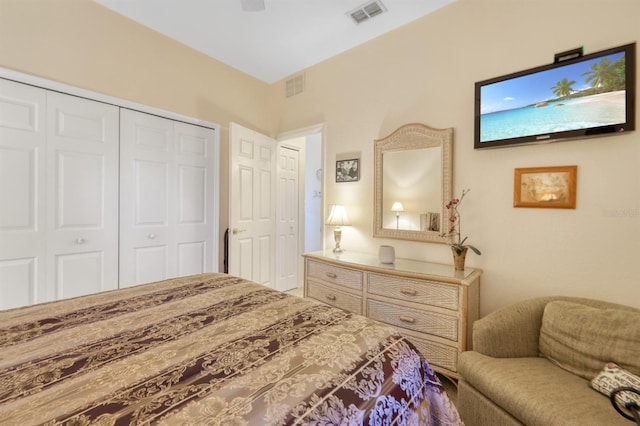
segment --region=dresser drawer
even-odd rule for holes
[[[440,344],[424,339],[413,336],[406,336],[408,340],[412,343],[432,366],[436,367],[440,367],[453,372],[457,372],[457,364],[458,352],[456,348]]]
[[[454,310],[459,309],[459,286],[423,280],[416,280],[394,276],[371,273],[368,276],[368,292],[372,294],[423,304]]]
[[[308,281],[307,284],[308,285],[307,296],[338,308],[343,309],[356,314],[362,315],[362,298],[357,296],[328,287],[315,282]]]
[[[308,278],[314,278],[353,289],[358,290],[362,290],[363,286],[363,272],[336,266],[311,260],[307,260],[307,274]]]
[[[404,328],[441,337],[456,342],[458,341],[458,322],[457,317],[431,312],[413,309],[371,299],[367,300],[367,316],[372,318],[395,326]]]

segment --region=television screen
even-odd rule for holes
[[[474,149],[550,141],[623,132],[635,129],[635,43],[581,56],[547,65],[475,83],[475,134]]]

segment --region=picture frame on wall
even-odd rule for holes
[[[576,209],[577,166],[572,166],[537,167],[533,168],[516,168],[514,171],[514,207],[545,208],[553,208]]]
[[[358,181],[360,177],[359,159],[355,158],[356,159],[336,160],[336,182],[351,182]]]

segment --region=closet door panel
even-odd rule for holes
[[[212,130],[134,111],[123,109],[121,116],[121,167],[120,286],[124,287],[164,279],[217,270],[213,247],[214,225],[214,191],[213,160],[214,134]]]
[[[133,160],[134,178],[135,215],[134,224],[135,227],[166,227],[169,222],[169,165],[167,161],[154,161]]]
[[[142,244],[134,249],[133,265],[135,266],[134,272],[133,283],[137,284],[160,281],[167,278],[170,274],[169,269],[169,248],[168,244],[158,245]]]
[[[73,297],[118,288],[118,204],[119,116],[118,107],[54,92],[47,92],[47,157],[48,161],[47,234],[47,275],[53,282],[48,287],[52,293],[48,295],[50,299]]]
[[[214,198],[212,149],[214,142],[213,131],[197,126],[176,122],[174,126],[174,144],[176,152],[176,163],[178,183],[177,194],[177,226],[176,243],[178,247],[178,270],[180,276],[195,274],[217,270],[213,264],[218,260],[213,258],[214,228],[213,202]]]
[[[57,275],[55,278],[57,299],[79,296],[103,290],[104,279],[103,277],[105,268],[104,259],[104,251],[79,251],[72,254],[70,249],[67,253],[60,254],[56,254],[54,258],[55,268]]]
[[[104,180],[106,173],[104,162],[104,156],[85,153],[69,152],[58,152],[57,156],[56,167],[58,182],[56,189],[57,218],[56,229],[90,229],[97,230],[103,228],[105,220],[104,216],[105,208],[104,201],[105,195]]]
[[[173,146],[173,124],[171,120],[134,111],[123,109],[121,113],[121,166],[120,281],[120,287],[124,287],[171,278],[177,276],[175,237],[175,209],[176,189],[175,162]]]
[[[39,273],[38,264],[39,258],[35,256],[20,258],[15,256],[0,259],[0,310],[27,305],[34,303],[37,299],[39,287],[38,286],[41,282],[42,278]]]
[[[44,266],[46,253],[45,234],[45,183],[46,165],[43,160],[46,145],[45,122],[46,96],[45,90],[22,84],[0,79],[0,309],[22,306],[46,300],[46,286]]]
[[[185,276],[202,273],[208,271],[207,266],[207,247],[205,242],[194,242],[192,243],[182,243],[178,244],[178,254],[179,276]]]

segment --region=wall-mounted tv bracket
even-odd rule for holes
[[[584,53],[584,46],[582,46],[582,47],[563,52],[558,53],[554,55],[554,63],[559,63],[568,60],[576,58],[582,57]]]

